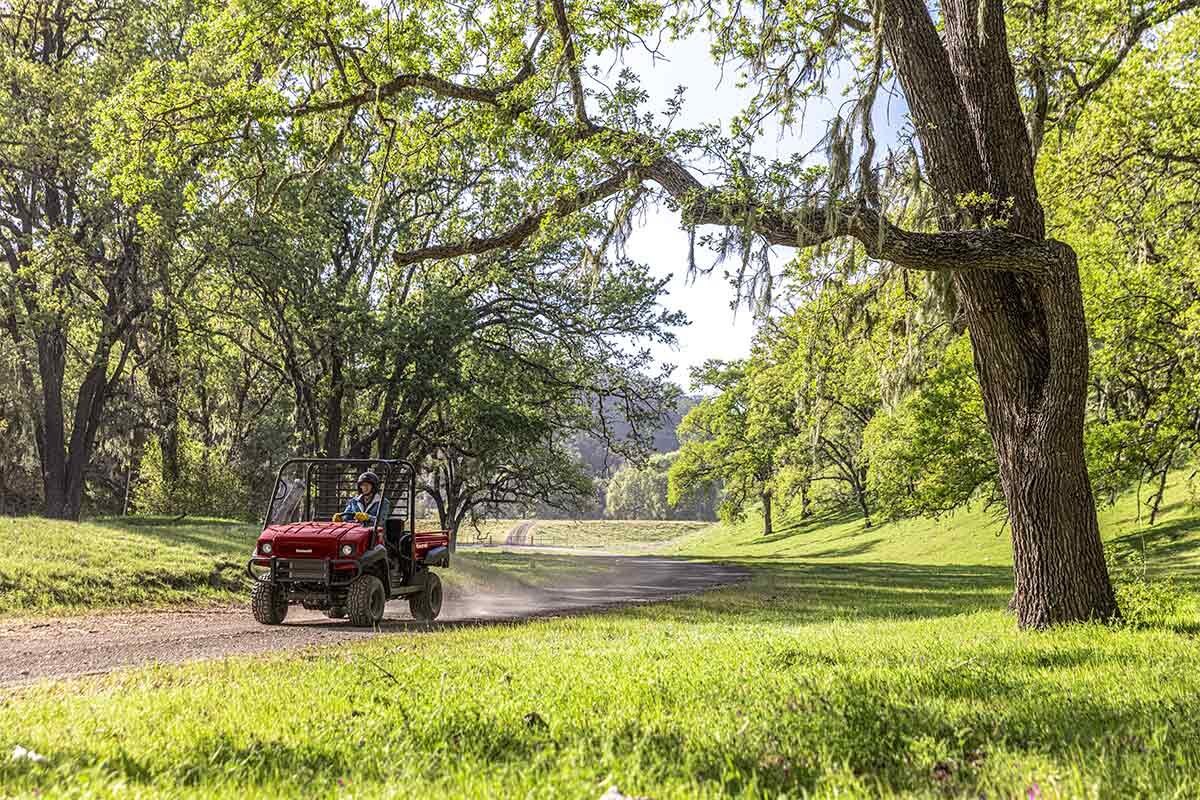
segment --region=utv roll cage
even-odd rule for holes
[[[391,459],[294,458],[284,462],[278,470],[273,493],[263,524],[264,529],[271,525],[292,522],[326,522],[342,511],[348,500],[359,495],[357,477],[364,472],[373,471],[381,478],[377,490],[388,506],[388,517],[377,517],[373,531],[377,536],[382,529],[388,542],[398,542],[405,534],[415,534],[416,469],[407,460]],[[288,476],[295,473],[303,473],[294,478]]]

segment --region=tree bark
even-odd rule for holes
[[[166,299],[166,306],[159,321],[159,355],[148,362],[147,374],[158,402],[158,414],[156,438],[161,458],[162,479],[167,488],[168,498],[173,498],[180,480],[179,438],[180,412],[179,396],[182,382],[179,329],[169,293]]]
[[[865,468],[858,471],[855,476],[854,491],[858,503],[864,519],[865,527],[870,530],[872,523],[867,495],[866,482],[866,470]]]
[[[329,394],[326,404],[326,428],[323,446],[324,456],[329,457],[339,457],[342,451],[343,405],[345,390],[343,379],[341,361],[335,347],[330,362],[329,371],[330,381]]]
[[[1053,242],[1057,256],[1051,270],[1035,276],[1014,271],[958,270],[954,278],[966,317],[1012,532],[1015,589],[1013,601],[1020,627],[1037,628],[1064,622],[1115,618],[1119,614],[1103,557],[1092,491],[1082,449],[1088,350],[1080,281],[1073,250]],[[1032,152],[1009,57],[1002,3],[977,0],[948,0],[942,5],[945,34],[942,42],[922,0],[890,0],[882,31],[913,113],[927,167],[942,207],[942,230],[997,224],[1029,240],[1045,242],[1044,216],[1037,196]],[[960,199],[970,193],[987,193],[992,201],[981,208],[963,208]]]
[[[1174,459],[1175,449],[1173,448],[1168,455],[1162,465],[1157,475],[1158,479],[1158,484],[1155,492],[1149,500],[1150,510],[1148,521],[1150,526],[1154,526],[1157,520],[1165,494],[1165,488],[1168,475]]]
[[[773,532],[772,511],[772,496],[770,491],[761,494],[763,523],[763,537],[767,538],[771,536]]]
[[[1014,288],[996,295],[1012,304],[1025,303],[1045,334],[1034,338],[1008,320],[1002,307],[981,302],[981,288],[961,279],[989,429],[993,440],[1012,533],[1015,584],[1014,605],[1021,627],[1043,627],[1063,622],[1115,618],[1118,612],[1103,556],[1092,491],[1083,451],[1083,429],[1088,353],[1078,273],[1073,252],[1063,246],[1063,275],[1042,282],[1040,290],[1031,295]]]
[[[36,337],[42,395],[41,411],[42,415],[41,434],[38,444],[39,455],[42,469],[44,499],[46,506],[46,517],[60,519],[69,518],[66,491],[66,468],[65,435],[63,419],[62,384],[65,367],[65,343],[57,332],[45,332]]]

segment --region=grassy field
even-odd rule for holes
[[[995,510],[976,508],[958,511],[940,518],[919,518],[867,527],[858,516],[819,516],[804,521],[786,520],[777,525],[771,538],[763,537],[759,519],[749,518],[737,524],[717,526],[678,541],[666,552],[691,555],[721,557],[735,554],[740,560],[787,559],[857,563],[897,562],[930,565],[970,564],[1011,567],[1011,544],[1002,516]],[[1148,527],[1144,508],[1139,519],[1137,493],[1131,493],[1098,511],[1102,535],[1119,560],[1127,560],[1131,554],[1144,548],[1149,570],[1190,577],[1194,568],[1200,572],[1200,511],[1189,507],[1185,475],[1179,474],[1169,486],[1155,527]]]
[[[1108,628],[1085,624],[1044,633],[1019,633],[1004,608],[1012,587],[1004,540],[981,513],[867,530],[852,520],[808,522],[763,542],[751,525],[713,528],[684,542],[684,551],[740,560],[754,567],[750,584],[678,602],[593,616],[380,638],[363,645],[292,655],[157,668],[10,692],[0,703],[0,753],[27,746],[47,760],[0,759],[0,794],[205,796],[486,797],[599,797],[611,786],[645,797],[1191,797],[1200,796],[1200,633],[1191,575],[1200,525],[1175,486],[1165,518],[1150,531],[1137,528],[1131,499],[1104,513],[1106,534],[1124,563],[1144,540],[1152,571],[1173,575],[1183,588],[1154,624]]]
[[[225,602],[242,597],[249,587],[243,569],[258,532],[257,526],[220,520],[187,520],[180,522],[151,518],[120,518],[82,523],[73,523],[32,518],[0,518],[0,615],[27,615],[105,607]]]

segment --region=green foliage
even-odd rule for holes
[[[851,176],[858,128],[869,155],[877,88],[896,66],[873,41],[868,8],[852,3],[769,2],[756,6],[669,6],[654,2],[564,4],[570,49],[551,6],[501,2],[311,5],[250,0],[220,4],[75,0],[53,15],[47,6],[2,18],[0,156],[11,179],[0,193],[5,263],[0,283],[17,395],[67,444],[32,440],[35,423],[2,397],[4,436],[21,437],[5,464],[67,466],[51,483],[78,489],[88,475],[94,502],[112,508],[139,471],[149,505],[232,504],[241,485],[251,506],[274,459],[293,451],[397,455],[453,472],[455,508],[550,502],[589,492],[567,450],[573,432],[607,432],[613,409],[648,420],[669,396],[640,346],[665,341],[681,318],[658,307],[665,283],[620,256],[622,243],[652,194],[633,182],[580,210],[569,201],[618,164],[649,163],[662,153],[694,158],[725,178],[709,202],[749,210],[700,242],[737,259],[738,294],[769,314],[780,288],[764,246],[747,232],[761,210],[878,191],[906,227],[929,226],[920,161],[906,135],[891,154]],[[1196,166],[1195,14],[1175,16],[1181,5],[1072,2],[1007,9],[1013,57],[1034,128],[1059,127],[1042,145],[1039,171],[1053,233],[1078,249],[1093,338],[1088,453],[1098,495],[1109,500],[1136,482],[1150,486],[1151,518],[1160,508],[1162,478],[1197,445]],[[770,321],[738,377],[703,375],[717,394],[687,427],[691,436],[668,480],[669,500],[726,486],[724,516],[735,519],[752,506],[855,507],[869,519],[873,502],[889,515],[951,510],[991,482],[966,362],[941,352],[959,329],[946,281],[893,274],[845,242],[834,242],[789,264],[784,281],[795,309]],[[632,72],[601,80],[586,66],[666,33],[706,36],[754,96],[729,127],[677,128],[682,92],[658,115]],[[826,165],[753,155],[767,118],[790,122],[836,78],[853,97],[829,124]],[[1005,227],[1013,200],[976,190],[953,201],[982,227]],[[640,513],[661,515],[659,478],[629,476]],[[482,246],[523,218],[519,248]],[[477,239],[457,256],[426,246]],[[585,74],[572,83],[569,49]],[[188,434],[203,441],[204,453],[189,452]]]
[[[1137,627],[1166,626],[1176,619],[1188,601],[1186,592],[1172,577],[1152,574],[1146,551],[1147,541],[1141,536],[1132,547],[1129,542],[1110,542],[1105,545],[1104,554],[1125,624]]]
[[[605,495],[605,515],[612,518],[637,520],[652,519],[670,519],[671,508],[667,500],[669,461],[656,457],[643,467],[626,462],[607,483]]]
[[[999,501],[995,457],[988,431],[968,337],[964,334],[945,350],[941,359],[922,377],[918,389],[904,398],[894,410],[876,415],[864,431],[864,456],[870,461],[869,484],[881,513],[891,518],[947,513],[982,495],[987,502]]]
[[[267,496],[253,497],[251,488],[230,462],[228,452],[206,448],[198,439],[191,437],[186,426],[181,431],[181,444],[178,454],[178,477],[174,481],[164,474],[161,450],[157,442],[148,444],[140,464],[140,472],[134,490],[133,508],[140,514],[172,516],[184,514],[199,516],[257,519],[265,509]]]
[[[668,471],[668,503],[673,506],[721,487],[723,492],[717,511],[721,519],[740,520],[753,502],[764,503],[764,523],[769,534],[768,514],[775,470],[774,453],[778,443],[777,417],[757,414],[749,364],[745,362],[708,361],[693,373],[693,388],[717,390],[717,394],[704,398],[688,412],[677,428],[682,447]]]
[[[607,483],[605,495],[605,515],[614,519],[637,520],[714,520],[719,493],[716,485],[710,485],[688,493],[672,505],[668,499],[670,470],[678,454],[655,454],[642,466],[626,461]]]
[[[1132,54],[1093,103],[1080,114],[1069,136],[1048,142],[1038,168],[1056,235],[1071,242],[1078,253],[1091,341],[1091,385],[1086,436],[1090,471],[1099,498],[1110,501],[1129,486],[1146,483],[1151,520],[1161,506],[1160,484],[1168,471],[1186,460],[1195,444],[1200,401],[1195,378],[1200,362],[1195,342],[1200,311],[1200,275],[1196,270],[1200,239],[1195,224],[1200,173],[1194,130],[1200,123],[1200,89],[1194,69],[1200,20],[1195,14],[1180,17],[1162,33],[1154,48]]]

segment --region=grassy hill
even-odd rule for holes
[[[226,602],[249,590],[243,569],[258,532],[257,526],[221,520],[193,519],[178,521],[155,518],[119,518],[77,523],[26,517],[0,519],[0,614],[34,614],[105,607]]]
[[[855,563],[906,563],[930,565],[1012,566],[1010,538],[999,509],[972,508],[936,518],[917,518],[867,527],[859,516],[819,516],[804,521],[783,519],[769,539],[762,536],[760,521],[752,517],[732,525],[718,525],[681,540],[671,551],[681,554],[717,557],[735,555],[739,560],[794,560]],[[1169,483],[1156,524],[1150,527],[1137,492],[1128,492],[1111,505],[1099,509],[1100,533],[1119,562],[1128,562],[1133,554],[1144,549],[1148,571],[1190,579],[1200,567],[1200,510],[1190,507],[1187,474],[1180,472]]]
[[[1003,607],[1012,588],[1006,542],[994,520],[981,511],[866,530],[855,520],[809,520],[763,542],[752,524],[714,527],[677,545],[678,550],[745,562],[754,573],[750,583],[673,603],[582,617],[384,637],[350,647],[134,671],[13,691],[0,702],[0,753],[27,746],[47,760],[0,759],[0,794],[24,795],[301,796],[599,797],[612,785],[631,796],[662,798],[724,797],[1104,798],[1200,796],[1200,655],[1194,596],[1185,592],[1173,612],[1143,626],[1079,625],[1042,633],[1020,633]],[[1138,528],[1131,497],[1104,513],[1106,537],[1127,557],[1144,539],[1153,569],[1174,575],[1189,593],[1198,526],[1176,483],[1164,519],[1151,530]]]

